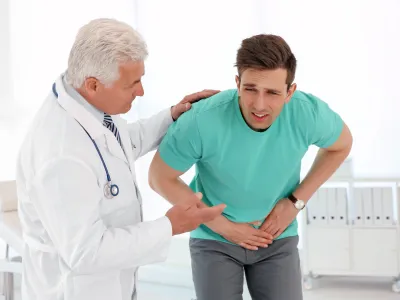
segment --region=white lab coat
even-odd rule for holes
[[[144,265],[165,261],[172,235],[171,222],[164,216],[154,221],[142,222],[142,205],[140,193],[137,188],[134,163],[136,159],[157,147],[172,121],[170,110],[166,110],[149,119],[128,125],[120,116],[112,116],[119,130],[125,154],[114,135],[81,105],[67,94],[61,76],[56,83],[58,98],[51,92],[38,113],[21,148],[17,168],[17,181],[19,200],[19,211],[24,237],[22,300],[121,300],[136,299],[135,287],[137,279],[137,267]],[[112,199],[105,198],[103,190],[106,183],[106,174],[99,156],[92,142],[79,123],[83,126],[96,142],[107,166],[113,183],[117,184],[120,190],[119,195]]]

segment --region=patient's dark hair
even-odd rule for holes
[[[296,69],[296,59],[289,46],[284,39],[279,36],[268,34],[259,34],[243,40],[240,47],[237,52],[236,61],[235,65],[238,69],[239,78],[246,69],[250,68],[264,70],[272,70],[282,68],[287,70],[287,77],[286,82],[289,88],[294,81]]]

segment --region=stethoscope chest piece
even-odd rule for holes
[[[96,143],[85,128],[78,122],[87,134],[88,136],[91,140],[100,158],[104,168],[106,174],[107,180],[107,182],[104,187],[104,195],[107,199],[111,199],[119,194],[119,188],[116,184],[112,184],[111,179],[111,177],[108,171],[108,169],[103,158],[99,149]],[[57,97],[58,99],[58,95],[56,87],[56,83],[54,83],[52,87],[52,90],[56,98]]]
[[[104,187],[104,194],[107,199],[111,199],[119,194],[119,189],[117,185],[110,183],[112,182],[107,182]]]

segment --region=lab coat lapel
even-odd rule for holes
[[[134,162],[134,158],[131,139],[130,138],[127,126],[127,122],[125,120],[118,116],[112,116],[114,123],[116,124],[120,134],[122,144],[124,148],[126,156],[129,162],[131,173],[133,177],[133,181],[135,185],[137,200],[139,201],[141,209],[141,217],[143,220],[142,204],[142,200],[141,196],[136,180],[136,176]]]
[[[112,155],[122,160],[127,164],[129,165],[129,163],[127,159],[121,146],[118,141],[114,135],[110,130],[105,127],[103,127],[107,130],[105,134],[106,140],[106,144],[108,149]]]
[[[106,145],[112,155],[122,160],[129,165],[129,164],[121,147],[113,133],[100,122],[88,111],[81,105],[68,95],[63,85],[62,78],[61,76],[56,82],[57,99],[59,103],[83,128],[90,136],[93,140],[100,143],[104,135],[106,140]]]
[[[131,170],[131,174],[135,176],[134,167],[134,159],[131,140],[129,134],[127,127],[127,122],[119,116],[112,116],[113,121],[116,125],[118,129],[120,136],[123,148]]]

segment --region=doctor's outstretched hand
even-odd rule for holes
[[[213,220],[217,217],[221,215],[226,206],[223,204],[212,207],[207,207],[203,206],[201,202],[202,194],[197,192],[191,201],[185,201],[185,203],[179,203],[173,206],[166,214],[170,221],[172,225],[172,234],[176,235],[191,231],[195,229],[200,225],[204,223],[209,222]]]
[[[177,104],[171,108],[171,115],[174,121],[176,121],[179,117],[182,114],[190,109],[192,104],[198,101],[212,96],[220,92],[219,90],[203,90],[203,91],[188,95],[184,97],[184,99]]]

